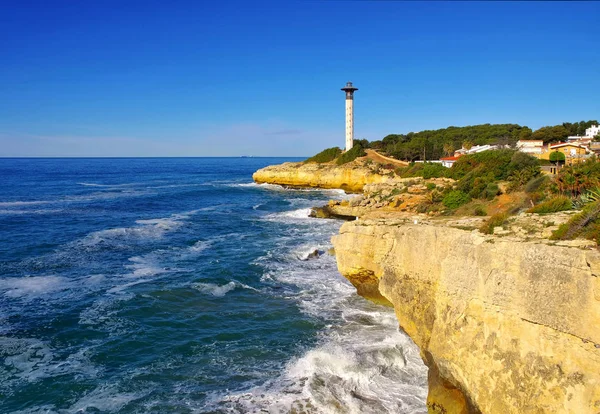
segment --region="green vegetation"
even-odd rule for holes
[[[560,125],[550,126],[544,126],[532,133],[531,137],[528,139],[538,140],[542,140],[546,143],[556,142],[565,140],[568,136],[581,135],[581,136],[585,134],[585,130],[591,126],[599,123],[595,120],[588,121],[583,121],[572,123],[568,123],[566,122]]]
[[[556,152],[552,152],[549,156],[549,161],[553,163],[559,163],[563,164],[565,161],[565,157],[564,153],[559,151],[554,151]]]
[[[514,190],[520,187],[532,178],[540,174],[540,169],[536,159],[528,155],[514,150],[503,149],[486,151],[479,153],[460,157],[451,168],[450,177],[458,180],[457,189],[467,193],[470,197],[490,200],[500,193],[497,181],[511,180],[511,189]]]
[[[451,209],[455,209],[469,202],[471,198],[470,199],[469,195],[459,190],[453,190],[444,196],[442,202],[447,208]]]
[[[594,120],[571,123],[566,122],[560,125],[546,126],[534,131],[527,127],[514,124],[488,124],[460,127],[451,127],[435,130],[427,130],[419,132],[410,132],[406,134],[390,134],[379,140],[371,142],[364,140],[358,141],[363,148],[372,148],[392,156],[398,159],[410,161],[438,159],[445,156],[450,156],[460,147],[469,148],[475,145],[491,145],[514,146],[518,140],[524,140],[528,139],[541,140],[547,143],[562,141],[571,135],[584,135],[587,128],[599,122]]]
[[[524,187],[524,191],[527,193],[533,193],[539,190],[543,187],[548,184],[550,180],[548,176],[542,175],[539,176],[530,180]]]
[[[572,217],[567,223],[560,225],[558,229],[552,234],[551,239],[556,240],[569,240],[578,237],[583,237],[600,243],[600,202],[595,202],[585,207],[582,212]]]
[[[476,216],[485,216],[487,215],[487,211],[486,210],[483,206],[479,205],[475,206],[473,214]]]
[[[337,147],[328,148],[313,156],[304,161],[306,163],[325,163],[330,162],[336,160],[336,165],[341,165],[352,161],[359,157],[366,155],[366,154],[361,144],[362,141],[360,141],[354,145],[352,149],[346,152],[342,153],[341,149]]]
[[[336,164],[341,165],[353,161],[357,158],[366,155],[365,151],[360,143],[356,143],[350,150],[345,152],[337,159]]]
[[[559,196],[550,199],[535,206],[531,208],[526,212],[531,213],[535,213],[540,214],[551,213],[568,210],[572,209],[572,202],[570,198],[563,196]]]
[[[341,153],[341,149],[337,147],[333,147],[324,150],[313,156],[304,161],[306,164],[311,162],[316,163],[324,163],[332,161],[338,157]]]
[[[502,226],[508,221],[508,215],[505,211],[504,213],[500,213],[492,215],[489,219],[485,221],[479,229],[481,233],[488,234],[493,234],[494,228]]]
[[[442,157],[452,155],[455,149],[459,149],[463,146],[492,144],[511,145],[516,143],[525,128],[515,124],[485,124],[480,125],[461,127],[451,127],[435,130],[428,130],[415,133],[411,132],[407,134],[391,134],[378,141],[370,142],[369,147],[384,152],[396,158],[409,161],[438,159]]]
[[[555,191],[561,194],[575,197],[590,190],[600,186],[600,163],[593,157],[579,164],[562,168],[557,176],[555,180]]]

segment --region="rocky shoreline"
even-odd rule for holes
[[[394,307],[400,326],[420,348],[423,360],[429,368],[428,411],[436,413],[538,413],[547,412],[600,413],[600,255],[594,243],[586,240],[552,241],[547,236],[571,216],[571,211],[551,215],[519,214],[487,236],[477,230],[486,217],[432,217],[414,210],[428,195],[426,188],[448,183],[419,179],[400,179],[355,168],[287,163],[258,171],[254,176],[256,182],[311,187],[338,188],[364,192],[348,201],[334,202],[313,210],[314,216],[348,219],[333,239],[339,272],[352,282],[361,296],[381,304]],[[355,175],[363,177],[353,183]]]

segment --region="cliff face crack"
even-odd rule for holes
[[[526,318],[520,317],[521,320],[525,322],[545,327],[569,336],[579,339],[585,343],[589,343],[594,345],[595,348],[600,348],[600,344],[598,344],[592,340],[588,338],[585,338],[563,330],[538,322],[531,320]]]

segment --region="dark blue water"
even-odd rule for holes
[[[258,168],[287,160],[270,158],[192,158],[188,159],[0,159],[0,413],[240,413],[253,412],[370,413],[425,412],[425,368],[421,365],[416,348],[398,331],[393,312],[363,301],[337,272],[329,240],[342,223],[308,218],[309,207],[345,197],[342,192],[287,190],[277,186],[252,184],[251,175]],[[319,257],[309,257],[317,249]]]

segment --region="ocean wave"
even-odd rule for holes
[[[264,217],[265,220],[272,221],[281,221],[285,222],[301,220],[306,220],[310,219],[312,220],[309,216],[312,208],[301,208],[301,209],[269,214]],[[315,222],[318,220],[314,220]]]
[[[200,210],[194,210],[186,212],[174,214],[169,217],[152,219],[141,219],[135,221],[137,226],[100,230],[89,234],[82,239],[78,243],[86,247],[94,247],[105,244],[112,244],[138,240],[149,240],[162,238],[166,233],[177,230],[185,224],[182,222],[188,219]]]
[[[426,413],[426,369],[421,362],[418,349],[407,336],[399,332],[394,325],[389,326],[385,317],[382,323],[362,329],[352,329],[342,325],[327,333],[321,345],[307,351],[303,355],[287,364],[280,376],[247,391],[212,397],[212,407],[225,407],[232,412],[241,413],[286,413],[293,411],[315,414],[328,413],[369,414]]]

